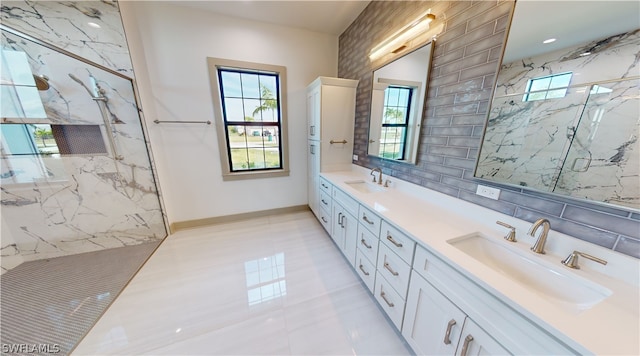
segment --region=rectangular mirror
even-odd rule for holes
[[[639,13],[640,3],[624,1],[573,2],[567,1],[540,2],[518,1],[515,7],[501,66],[498,74],[474,176],[484,180],[635,209],[640,209],[639,111],[640,101],[637,52],[640,47]]]
[[[432,42],[421,47],[381,67],[373,72],[373,81],[369,135],[368,154],[386,159],[415,164],[421,124],[427,88],[429,69],[432,56]]]

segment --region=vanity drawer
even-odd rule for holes
[[[320,197],[319,206],[323,209],[330,213],[332,210],[332,202],[331,196],[321,189],[319,189],[320,195]]]
[[[369,261],[375,265],[377,261],[379,241],[378,237],[371,232],[361,223],[358,225],[357,246],[361,253],[369,259]]]
[[[378,256],[377,267],[379,274],[383,275],[390,285],[402,296],[406,296],[411,272],[411,267],[405,262],[388,247],[384,244],[380,244]]]
[[[332,190],[332,184],[331,184],[325,179],[321,177],[320,178],[320,182],[319,186],[321,191],[323,191],[330,196],[331,196]]]
[[[380,234],[380,240],[394,252],[404,260],[408,265],[412,264],[415,246],[416,244],[414,240],[402,232],[385,221],[382,221],[382,224]]]
[[[359,211],[359,222],[363,225],[376,236],[379,236],[381,222],[381,218],[377,216],[374,212],[361,205],[360,204]]]
[[[317,212],[319,212],[318,219],[326,231],[331,235],[333,235],[332,234],[331,213],[327,211],[323,208],[322,208]]]
[[[350,213],[354,216],[358,216],[359,207],[359,203],[348,195],[339,189],[333,189],[333,196],[334,200],[340,203],[346,211]]]
[[[391,286],[379,272],[376,273],[374,296],[379,304],[391,320],[398,330],[401,330],[404,315],[405,301]]]
[[[369,289],[373,293],[375,285],[375,278],[376,272],[375,267],[363,254],[361,250],[357,250],[356,255],[356,260],[355,265],[356,271],[365,284]]]

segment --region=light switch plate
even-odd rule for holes
[[[482,196],[486,197],[491,199],[498,200],[500,193],[500,189],[490,187],[481,185],[477,186],[476,194]]]
[[[354,162],[355,161],[358,161],[358,155],[356,155],[354,154],[352,158]]]

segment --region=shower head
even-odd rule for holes
[[[37,89],[41,91],[45,91],[49,89],[50,88],[49,79],[46,75],[33,75],[33,77],[35,81]]]

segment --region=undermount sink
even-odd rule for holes
[[[366,182],[363,180],[355,180],[353,181],[345,181],[345,184],[363,193],[368,193],[379,192],[384,191],[384,188],[376,183]]]
[[[481,234],[477,233],[470,235],[446,241],[451,245],[495,271],[505,276],[514,282],[549,300],[576,312],[591,308],[612,294],[611,290],[592,282],[571,274],[569,270],[562,270],[567,267],[560,266],[560,260],[556,269],[534,260],[537,256],[526,256],[524,252],[513,250],[503,245],[510,242],[490,238]]]

